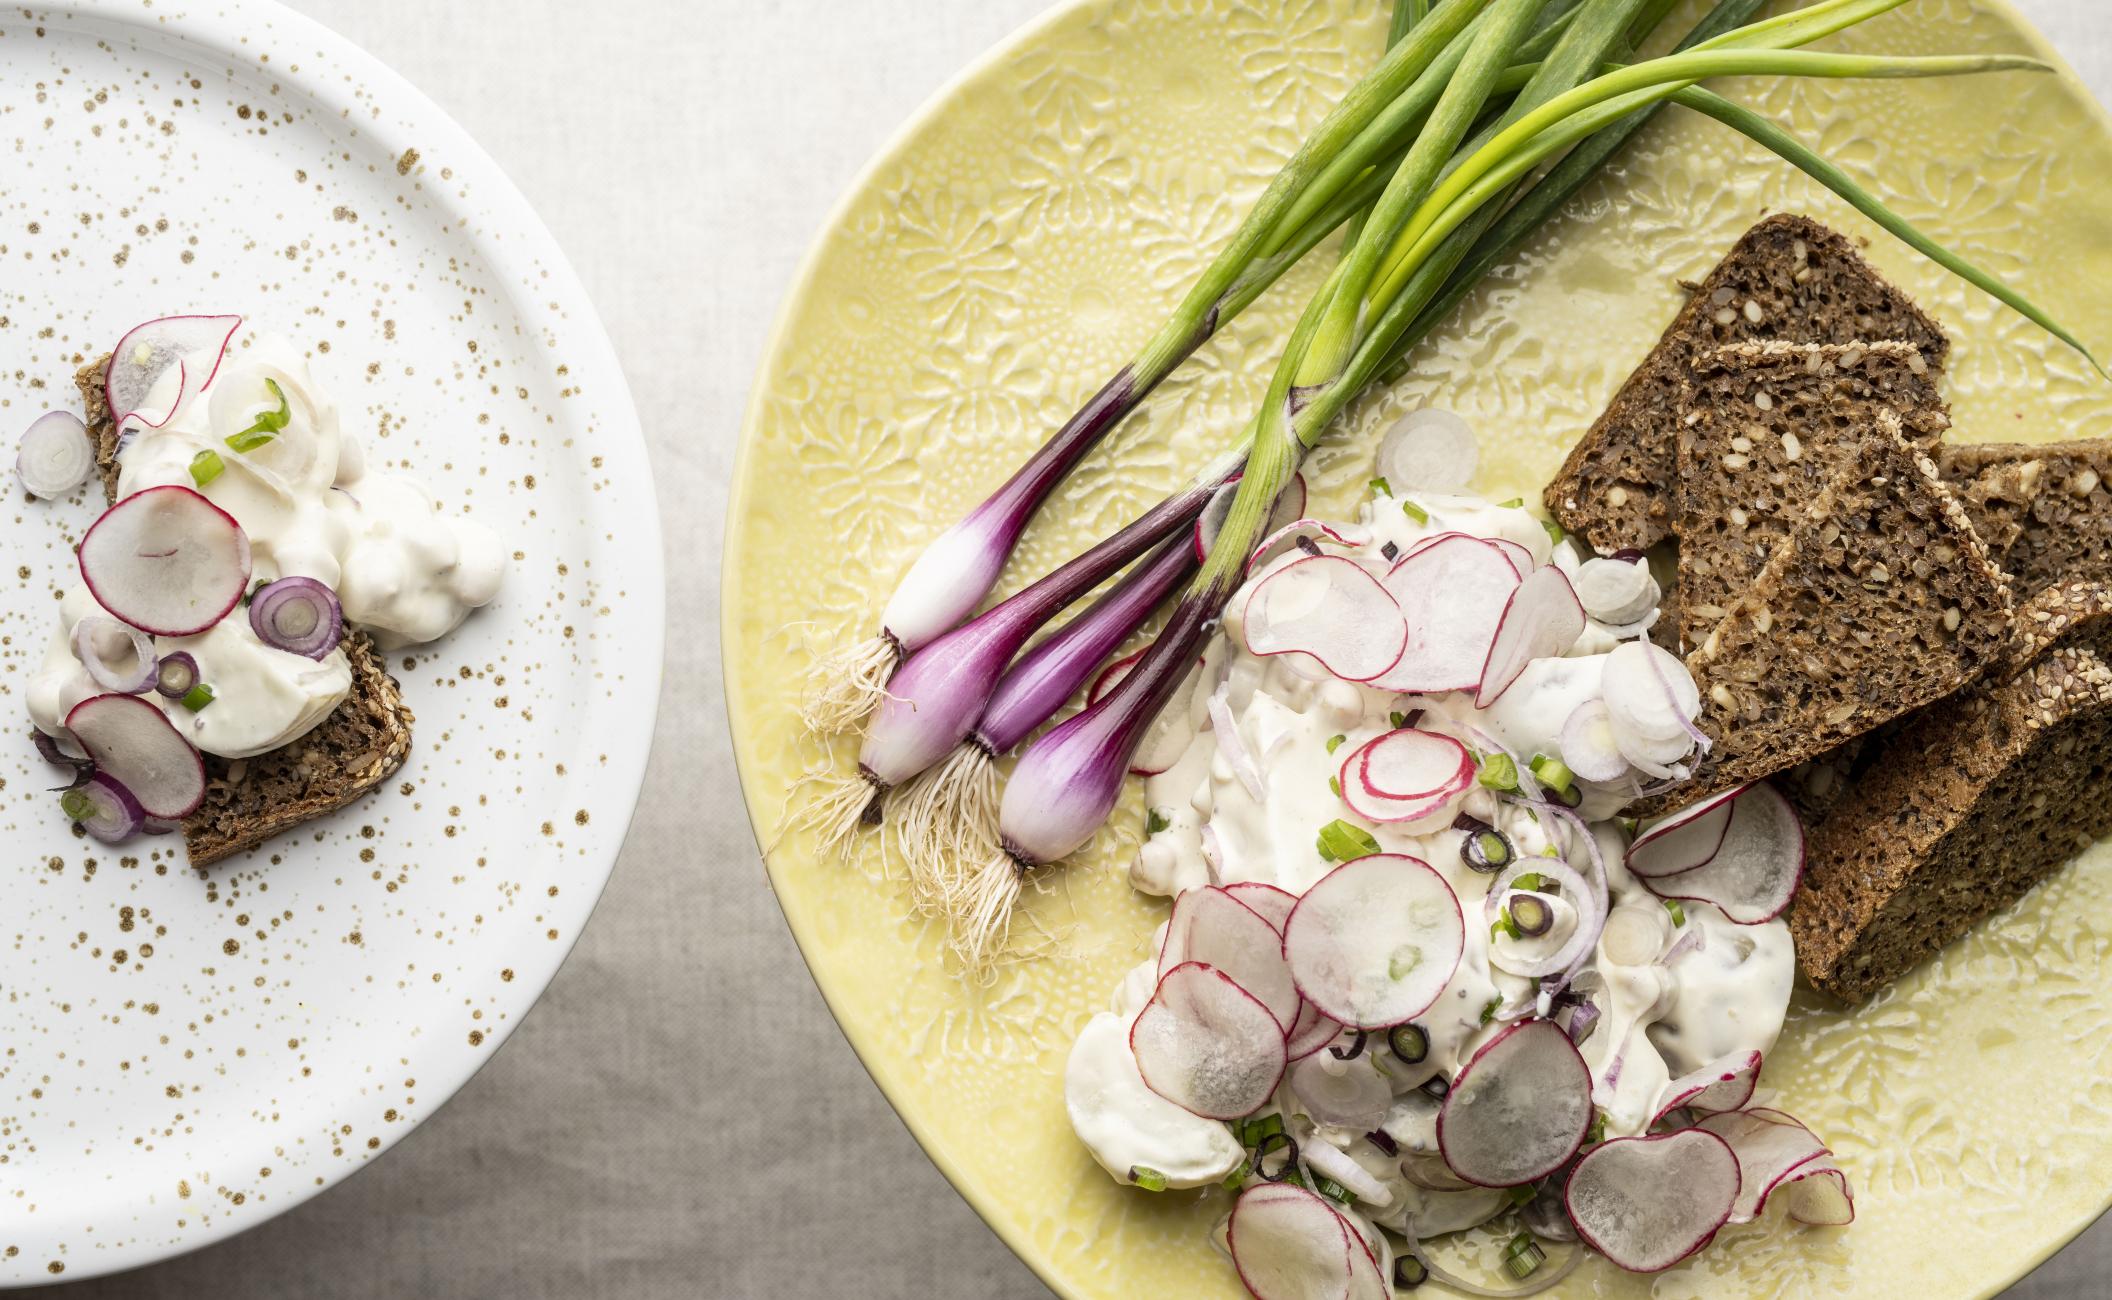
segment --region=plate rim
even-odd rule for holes
[[[255,55],[243,53],[245,36],[263,22],[284,39],[313,41],[337,71],[401,117],[416,120],[422,154],[445,155],[460,181],[475,184],[494,214],[509,216],[517,227],[498,243],[471,232],[471,241],[497,270],[539,264],[550,296],[568,310],[567,330],[580,358],[568,363],[597,385],[610,438],[604,468],[612,478],[632,480],[644,506],[626,518],[635,548],[645,553],[635,584],[647,597],[640,607],[645,624],[634,672],[647,704],[635,743],[611,751],[609,787],[619,792],[621,820],[606,852],[589,859],[597,874],[576,884],[586,894],[564,943],[522,1012],[486,1032],[490,1047],[464,1069],[440,1069],[436,1101],[413,1121],[386,1135],[367,1160],[334,1167],[279,1197],[255,1217],[221,1216],[177,1242],[136,1240],[105,1253],[69,1255],[64,1275],[0,1280],[0,1292],[69,1284],[158,1265],[227,1241],[281,1217],[370,1168],[444,1109],[499,1054],[534,1011],[575,950],[607,889],[634,823],[656,737],[664,682],[667,591],[662,524],[647,440],[621,361],[599,312],[551,229],[502,166],[438,103],[355,41],[277,0],[218,0],[210,7],[172,13],[122,10],[102,0],[44,0],[38,17],[50,28],[69,18],[126,29],[146,44],[177,42],[239,66],[255,64]],[[273,65],[275,75],[321,105],[344,106],[331,80]],[[360,120],[359,133],[397,154],[414,143],[402,138],[403,128],[379,115]]]
[[[739,598],[744,586],[739,563],[744,553],[740,525],[757,491],[752,470],[770,372],[817,288],[817,276],[832,236],[865,192],[952,103],[961,92],[1046,32],[1081,11],[1107,7],[1113,0],[1054,0],[1045,8],[948,76],[880,143],[831,204],[798,262],[767,332],[751,381],[734,456],[721,543],[720,647],[722,690],[742,804],[771,890],[809,976],[858,1063],[951,1189],[1042,1283],[1067,1300],[1089,1300],[1051,1272],[1023,1234],[1003,1225],[964,1182],[965,1175],[927,1124],[905,1102],[869,1050],[870,1030],[846,1020],[829,985],[814,968],[809,948],[822,942],[811,919],[787,904],[776,834],[765,832],[766,805],[757,797],[740,735],[751,734],[755,722],[739,688],[745,681],[737,632]],[[1971,0],[1975,8],[2000,18],[2034,55],[2049,64],[2057,80],[2076,95],[2104,132],[2112,136],[2112,111],[2014,0]],[[2049,1238],[2043,1249],[2025,1252],[2015,1270],[1981,1293],[1982,1300],[2000,1294],[2045,1263],[2112,1210],[2112,1179],[2100,1190],[2097,1210]]]

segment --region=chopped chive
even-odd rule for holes
[[[1477,778],[1478,783],[1486,788],[1501,792],[1515,792],[1518,788],[1518,775],[1515,761],[1506,753],[1496,753],[1488,756],[1482,761]]]
[[[1503,1256],[1504,1269],[1517,1280],[1525,1280],[1539,1269],[1546,1259],[1545,1252],[1530,1234],[1521,1233],[1506,1246]]]
[[[1320,1176],[1314,1189],[1319,1195],[1343,1205],[1348,1205],[1352,1199],[1351,1194],[1340,1184],[1328,1177]]]
[[[1479,1019],[1479,1024],[1486,1025],[1491,1023],[1502,1003],[1502,998],[1498,996],[1490,999],[1482,1008]]]
[[[1666,909],[1671,916],[1675,927],[1685,925],[1686,917],[1683,906],[1678,899],[1666,899],[1662,901]]]
[[[1499,503],[1497,508],[1522,508],[1524,504],[1523,497],[1515,497]]]
[[[1566,535],[1561,526],[1552,520],[1541,520],[1542,526],[1547,531],[1552,545],[1562,543]]]
[[[1561,759],[1542,755],[1535,757],[1530,764],[1531,771],[1542,784],[1564,794],[1568,793],[1574,786],[1575,775]]]
[[[1251,1162],[1242,1158],[1239,1165],[1222,1181],[1222,1185],[1228,1190],[1236,1192],[1241,1189],[1252,1168]]]
[[[1585,1141],[1586,1146],[1604,1141],[1607,1124],[1607,1115],[1602,1111],[1595,1111],[1593,1121],[1586,1134]]]
[[[1334,795],[1339,798],[1342,793],[1338,776],[1330,776],[1328,779],[1329,788]]]
[[[1390,486],[1387,479],[1381,475],[1369,480],[1368,486],[1376,495],[1391,496]]]
[[[1508,908],[1500,909],[1497,917],[1490,927],[1490,934],[1492,943],[1500,934],[1516,940],[1521,937],[1521,932]]]
[[[194,686],[181,697],[181,704],[188,710],[195,713],[203,710],[215,701],[215,692],[209,684],[200,683]]]
[[[1529,892],[1546,892],[1551,882],[1549,878],[1537,872],[1525,872],[1514,878],[1509,884],[1508,889]]]
[[[92,799],[82,791],[77,789],[65,792],[60,800],[61,808],[70,820],[77,822],[84,820],[93,814],[95,810]]]
[[[260,412],[251,426],[226,438],[225,443],[232,450],[245,453],[256,449],[273,440],[290,422],[290,403],[275,381],[267,378],[265,384],[279,404],[277,410]]]
[[[1347,738],[1344,734],[1338,734],[1329,738],[1326,742],[1326,750],[1331,756]]]
[[[1130,1171],[1130,1179],[1132,1184],[1146,1191],[1157,1192],[1165,1190],[1167,1185],[1166,1176],[1161,1172],[1145,1166],[1133,1166]]]
[[[1324,826],[1318,834],[1317,845],[1320,855],[1328,861],[1348,861],[1379,852],[1379,844],[1370,833],[1345,821],[1338,819]]]
[[[1166,830],[1170,825],[1170,821],[1158,808],[1151,808],[1147,814],[1146,831],[1148,835],[1156,835]]]
[[[198,452],[193,458],[189,467],[189,472],[197,487],[203,488],[218,478],[224,469],[224,463],[218,453],[208,449]]]
[[[1394,711],[1389,714],[1389,720],[1394,729],[1399,729],[1407,725],[1407,714],[1402,711]]]
[[[1403,513],[1419,525],[1427,525],[1429,520],[1428,513],[1412,500],[1402,500]]]
[[[1510,1204],[1514,1206],[1521,1206],[1535,1199],[1536,1193],[1534,1188],[1528,1184],[1523,1184],[1506,1189],[1506,1196]]]

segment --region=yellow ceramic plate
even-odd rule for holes
[[[816,652],[870,631],[881,598],[920,545],[988,491],[1148,335],[1299,138],[1380,49],[1381,0],[1078,0],[1025,29],[943,92],[871,167],[819,241],[783,313],[750,410],[725,551],[726,688],[750,814],[768,843],[794,778],[816,762],[850,763],[854,745],[805,742],[793,717],[797,673]],[[1588,1262],[1566,1294],[1951,1296],[1994,1291],[2051,1253],[2104,1207],[2112,1180],[2112,997],[2105,989],[2112,921],[2112,856],[2098,850],[1870,1005],[1844,1014],[1800,994],[1766,1081],[1834,1145],[1857,1186],[1859,1222],[1840,1232],[1767,1223],[1727,1232],[1695,1261],[1651,1280]],[[1133,894],[1122,873],[1140,820],[1133,804],[1030,905],[1059,951],[972,992],[949,976],[878,852],[855,866],[820,860],[802,836],[775,843],[769,873],[816,978],[857,1051],[931,1156],[1012,1247],[1061,1293],[1091,1296],[1236,1295],[1235,1277],[1203,1239],[1225,1194],[1147,1194],[1116,1188],[1073,1141],[1061,1105],[1061,1069],[1070,1039],[1140,953],[1165,904]],[[2027,324],[1894,243],[1784,165],[1674,108],[1419,353],[1413,379],[1363,405],[1308,463],[1320,510],[1349,508],[1363,484],[1375,430],[1400,409],[1432,401],[1462,412],[1484,436],[1483,492],[1531,497],[1675,311],[1680,277],[1697,278],[1763,212],[1798,208],[1869,239],[1872,259],[1940,318],[1957,341],[1949,388],[1961,440],[2036,439],[2112,434],[2112,388]],[[1966,82],[1726,84],[1893,198],[1899,211],[2014,283],[2100,348],[2112,348],[2112,133],[2074,76],[2011,75]],[[1260,391],[1288,320],[1315,285],[1308,265],[1186,365],[1044,511],[1006,582],[1037,575],[1154,500],[1236,433]],[[2054,57],[2006,3],[1924,0],[1846,37],[1847,46],[1901,52],[2028,50]]]

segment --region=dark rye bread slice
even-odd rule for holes
[[[2070,645],[2054,650],[2015,676],[1981,683],[1940,708],[1924,711],[1874,744],[1880,749],[1854,787],[1809,841],[1806,873],[1789,918],[1799,962],[1812,985],[1843,999],[1860,1000],[1930,957],[1984,917],[2014,901],[2088,844],[2112,830],[2112,801],[2103,796],[2112,772],[2112,668],[2090,649]]]
[[[1979,444],[1942,447],[1938,460],[1940,470],[1965,507],[1999,565],[2012,576],[2020,599],[2066,580],[2112,581],[2112,438],[2040,444]]]
[[[2000,658],[2010,632],[2010,597],[2005,577],[1991,563],[1961,508],[1940,483],[1932,462],[1903,439],[1896,417],[1883,411],[1798,525],[1686,662],[1703,698],[1699,725],[1716,743],[1693,763],[1693,778],[1632,808],[1638,816],[1665,813],[1717,791],[1784,772],[1965,685]]]
[[[363,632],[352,631],[342,644],[353,676],[350,695],[310,733],[283,747],[248,759],[232,760],[206,755],[208,787],[204,803],[181,823],[191,866],[203,867],[263,842],[298,825],[347,806],[383,783],[401,768],[409,752],[414,718],[380,655]],[[119,472],[116,431],[110,419],[104,392],[105,355],[76,374],[107,500],[116,501]]]
[[[1544,505],[1564,528],[1581,535],[1603,554],[1624,548],[1648,549],[1671,532],[1676,427],[1689,365],[1694,357],[1734,343],[1782,339],[1825,344],[1896,338],[1916,345],[1931,368],[1942,370],[1950,344],[1939,326],[1868,264],[1845,237],[1805,216],[1776,213],[1750,229],[1692,294],[1653,350],[1623,384],[1605,411],[1575,447],[1544,493]]]
[[[1675,526],[1683,644],[1696,645],[1764,566],[1769,555],[1846,462],[1859,454],[1863,434],[1877,423],[1880,412],[1894,413],[1907,440],[1922,452],[1937,446],[1950,422],[1930,367],[1913,343],[1885,341],[1811,345],[1784,341],[1737,344],[1695,358],[1679,421]]]

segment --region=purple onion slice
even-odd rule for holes
[[[166,698],[181,700],[201,683],[201,671],[195,658],[187,652],[178,651],[162,658],[156,670],[153,684],[156,691]]]
[[[340,601],[326,584],[309,577],[285,577],[260,589],[250,600],[249,613],[250,625],[260,640],[277,649],[319,660],[336,648],[344,633]]]
[[[137,799],[120,783],[106,774],[96,773],[80,785],[62,794],[61,805],[67,815],[82,826],[89,835],[105,843],[119,843],[140,831],[145,815]]]
[[[93,682],[103,690],[125,694],[141,694],[154,687],[156,679],[156,661],[152,639],[138,629],[108,617],[88,616],[75,623],[70,645]]]
[[[52,499],[69,493],[86,481],[95,470],[95,448],[80,417],[70,411],[53,410],[33,421],[21,437],[15,471],[25,490],[41,499]]]

